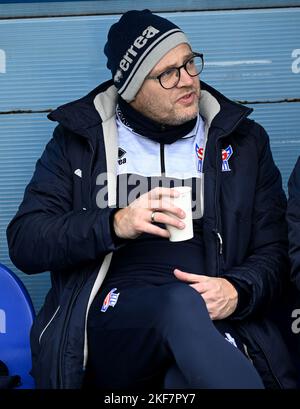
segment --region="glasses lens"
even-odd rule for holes
[[[180,78],[180,69],[184,67],[188,74],[193,77],[198,75],[202,72],[203,68],[203,58],[200,56],[194,56],[183,65],[179,68],[172,68],[164,72],[158,77],[161,85],[163,88],[168,89],[175,87],[178,83]]]
[[[194,76],[198,75],[202,72],[203,66],[203,59],[199,56],[195,56],[189,60],[186,64],[186,70],[190,76]]]
[[[177,68],[173,68],[163,72],[160,76],[160,82],[162,86],[163,87],[167,89],[175,87],[177,85],[179,76],[179,73]]]

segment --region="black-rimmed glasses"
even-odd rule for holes
[[[158,80],[161,86],[165,89],[170,89],[176,87],[180,80],[181,69],[184,68],[187,73],[192,77],[199,75],[203,71],[204,61],[203,54],[194,52],[192,55],[185,63],[178,67],[173,67],[168,69],[160,74],[156,76],[148,76],[144,79]]]

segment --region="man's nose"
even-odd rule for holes
[[[178,86],[189,86],[193,84],[193,77],[190,76],[187,72],[183,66],[180,71],[180,79],[177,85]]]

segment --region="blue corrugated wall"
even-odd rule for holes
[[[118,19],[119,15],[101,14],[98,9],[97,15],[42,18],[20,18],[0,19],[0,261],[14,270],[24,282],[32,297],[36,310],[40,307],[49,284],[48,274],[27,276],[17,270],[9,260],[5,232],[8,223],[16,211],[26,185],[30,178],[37,160],[50,137],[54,126],[46,117],[48,111],[61,104],[81,96],[109,76],[102,51],[109,26]],[[166,16],[184,29],[192,44],[194,49],[204,53],[206,65],[202,78],[228,96],[254,108],[253,118],[258,120],[269,132],[275,160],[282,173],[285,188],[289,175],[300,152],[300,6],[288,8],[176,12],[161,14]],[[5,16],[5,5],[1,4],[0,15]]]

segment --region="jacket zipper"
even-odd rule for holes
[[[220,276],[220,258],[222,254],[223,250],[223,241],[222,236],[220,231],[221,229],[221,224],[220,220],[221,218],[219,210],[219,202],[218,202],[220,186],[220,151],[221,144],[219,142],[219,141],[221,137],[217,139],[216,144],[216,153],[217,151],[216,160],[216,176],[217,174],[216,181],[215,196],[214,201],[215,199],[216,222],[216,226],[214,230],[213,230],[216,236],[217,243],[216,250],[216,259],[217,267],[216,276]]]
[[[67,325],[64,325],[64,328],[61,340],[62,345],[60,349],[58,369],[59,373],[58,372],[59,383],[58,387],[60,388],[64,388],[63,371],[63,363],[64,353],[63,353],[65,345],[66,340],[66,336],[67,330],[66,332]],[[72,301],[69,305],[66,318],[65,323],[69,321],[72,312],[73,306],[77,298],[77,297],[84,285],[86,277],[82,280],[82,281],[78,289],[74,295],[72,299]],[[88,173],[89,177],[91,179],[91,175],[92,159],[89,163]],[[89,139],[88,144],[93,156],[94,154],[94,149],[92,144]],[[87,177],[83,177],[82,183],[86,183],[87,181]],[[89,198],[91,193],[90,190],[90,186],[89,184],[88,192],[88,196]],[[84,208],[87,208],[87,204],[84,203],[85,199],[83,196],[83,202],[85,206]],[[84,193],[82,188],[82,194]]]
[[[66,336],[67,330],[65,329],[69,326],[65,324],[68,323],[72,312],[73,306],[76,300],[78,295],[83,287],[85,282],[85,279],[83,279],[78,289],[72,298],[72,302],[69,304],[65,321],[65,323],[61,339],[61,345],[59,356],[59,374],[58,372],[59,383],[58,388],[60,389],[64,389],[64,384],[63,377],[62,373],[63,373],[62,369],[63,365],[63,361],[64,353],[63,353],[65,345],[66,340]]]
[[[86,202],[88,197],[89,199],[91,196],[91,191],[90,182],[88,182],[91,179],[91,173],[92,163],[93,159],[91,159],[89,162],[89,167],[86,175],[83,175],[82,182],[82,190],[81,188],[82,196],[82,200],[83,210],[86,210],[90,208],[90,199],[88,203]],[[94,148],[90,140],[87,141],[92,154],[92,157],[93,158],[95,152],[94,153]],[[83,184],[85,185],[88,183],[89,183],[89,185],[85,190],[85,192],[83,188]],[[89,175],[89,177],[86,176]]]
[[[256,337],[252,332],[252,336],[255,340],[257,344],[260,348],[270,369],[270,371],[272,375],[277,382],[281,389],[284,389],[281,383],[278,378],[274,372],[272,368],[272,366],[264,349],[260,342],[259,342]]]
[[[217,271],[217,277],[220,273],[220,258],[223,253],[223,239],[220,231],[221,229],[221,218],[220,214],[218,210],[219,209],[218,200],[220,185],[220,174],[221,172],[220,167],[221,163],[219,159],[221,159],[221,155],[220,151],[221,145],[219,141],[224,138],[231,134],[244,119],[247,115],[245,113],[234,125],[231,130],[224,134],[219,136],[216,141],[216,153],[217,151],[216,160],[216,170],[217,174],[216,181],[215,198],[216,220],[216,226],[213,230],[216,236],[217,244],[216,249]]]
[[[164,148],[164,144],[162,143],[160,143],[160,156],[161,170],[161,174],[164,175],[165,173],[165,165]]]
[[[216,233],[219,243],[219,254],[222,255],[223,253],[223,240],[221,235],[217,230]]]
[[[220,220],[221,216],[217,210],[218,208],[218,198],[217,189],[219,189],[219,186],[217,186],[217,179],[216,182],[215,200],[216,216],[216,227],[214,230],[215,235],[218,242],[217,249],[217,275],[219,275],[220,269],[220,257],[223,252],[223,241],[222,236],[219,230],[220,228]],[[242,116],[232,129],[231,131],[221,136],[217,140],[217,150],[218,154],[216,160],[216,165],[217,175],[220,175],[220,171],[219,168],[220,164],[218,159],[219,151],[218,143],[220,139],[225,137],[229,135],[239,124],[244,118],[246,116]],[[280,382],[272,369],[272,367],[265,351],[261,344],[256,340],[256,341],[260,348],[268,364],[272,374],[274,378],[277,382],[280,387],[283,388]]]
[[[41,332],[39,338],[39,344],[41,344],[41,340],[43,336],[43,335],[55,317],[58,312],[60,308],[60,305],[59,305],[50,319],[46,325]]]

